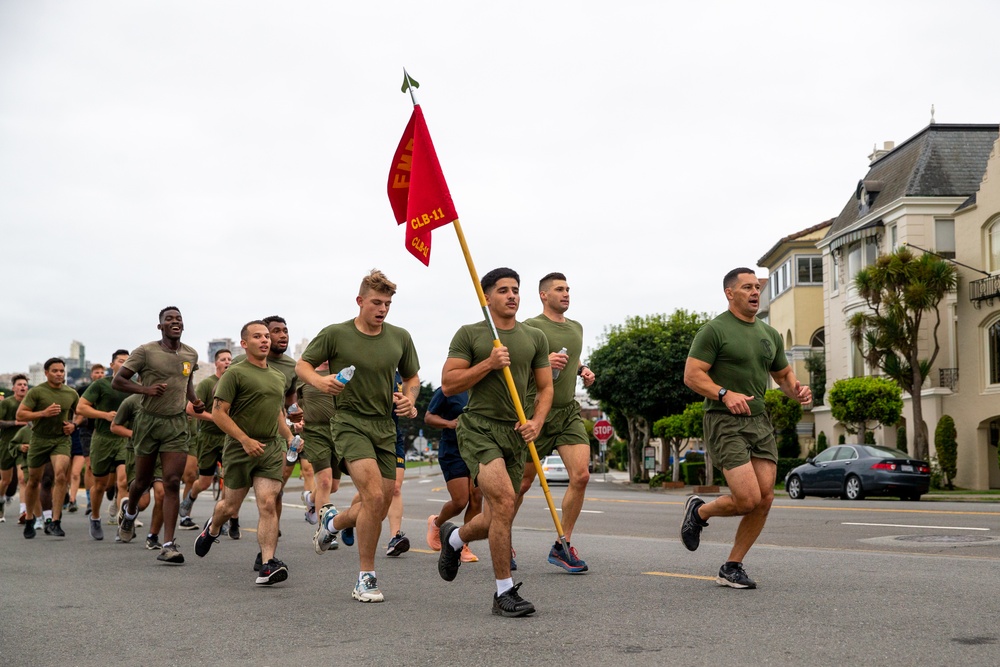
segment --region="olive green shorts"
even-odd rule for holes
[[[334,479],[341,479],[342,473],[339,467],[339,460],[332,435],[332,426],[330,421],[318,423],[304,422],[302,436],[304,443],[303,455],[312,464],[314,473],[330,468]]]
[[[390,417],[368,417],[339,410],[331,422],[331,436],[335,444],[336,455],[343,462],[351,462],[364,459],[373,459],[377,462],[381,476],[386,479],[396,480],[395,424]]]
[[[580,414],[580,405],[575,401],[570,404],[552,408],[542,429],[541,433],[535,442],[537,453],[540,458],[550,455],[560,446],[585,444],[589,446],[589,439]]]
[[[197,434],[196,443],[199,474],[207,476],[214,474],[215,465],[222,460],[224,446],[228,437],[224,434],[202,433]]]
[[[131,440],[127,440],[125,447],[125,461],[127,485],[130,487],[136,476],[136,470],[135,466],[136,458],[135,450]],[[156,461],[154,471],[153,481],[161,481],[163,477],[162,467],[162,463],[159,457],[156,457]]]
[[[5,470],[12,469],[17,463],[17,455],[20,453],[19,446],[15,446],[11,444],[6,444],[0,443],[0,470]]]
[[[526,443],[511,422],[494,420],[467,412],[460,415],[456,431],[459,451],[469,470],[471,480],[476,481],[480,466],[499,458],[503,459],[515,494],[519,490],[528,449]]]
[[[733,415],[719,411],[707,411],[704,416],[703,422],[705,443],[714,466],[720,470],[730,470],[750,462],[751,458],[763,459],[777,463],[778,459],[776,442],[773,427],[766,413],[750,417]]]
[[[50,462],[52,456],[57,455],[71,456],[72,447],[70,435],[56,438],[46,438],[37,436],[32,434],[31,442],[27,454],[27,464],[29,468],[39,468],[44,466]]]
[[[125,452],[127,439],[116,435],[95,432],[91,441],[91,469],[94,476],[103,477],[114,472],[118,465],[123,465],[125,461]]]
[[[264,447],[264,451],[259,457],[252,457],[247,454],[240,443],[227,437],[222,458],[225,483],[227,488],[236,489],[246,489],[252,486],[254,478],[263,478],[275,480],[279,482],[283,481],[283,470],[287,448],[287,444],[283,438],[279,436],[272,439],[257,439]]]
[[[151,414],[140,410],[136,415],[133,424],[133,444],[135,448],[137,457],[148,456],[165,452],[178,452],[187,454],[189,449],[186,417],[183,413],[169,417]]]

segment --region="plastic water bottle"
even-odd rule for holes
[[[286,455],[286,460],[290,463],[294,463],[298,459],[302,444],[302,439],[299,435],[295,435],[292,441],[289,445]]]
[[[557,369],[553,369],[552,371],[553,381],[559,377],[561,371]],[[567,348],[563,347],[559,350],[558,354],[565,354],[568,352]]]
[[[353,377],[356,370],[354,364],[344,368],[339,371],[335,379],[339,382],[346,385]]]

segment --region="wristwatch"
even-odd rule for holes
[[[723,397],[728,393],[728,390],[724,388],[720,388],[719,392],[718,393],[718,399],[721,403],[723,401]]]
[[[582,365],[578,368],[577,373],[577,375],[582,377],[583,369],[586,368],[588,367],[586,365]]]

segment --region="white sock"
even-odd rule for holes
[[[23,502],[19,504],[19,510],[21,513],[25,513],[26,511],[26,503],[23,503]]]
[[[360,571],[359,573],[358,582],[360,582],[361,581],[363,576],[367,574],[373,576],[371,577],[375,577],[376,575],[375,571]]]
[[[326,523],[326,528],[329,532],[333,533],[337,532],[334,526],[334,522],[336,515],[330,517]]]
[[[137,517],[138,513],[137,511],[135,514],[130,514],[128,511],[128,500],[127,498],[123,500],[123,504],[125,509],[125,517],[130,520],[134,520]]]
[[[51,520],[53,515],[52,510],[43,510],[43,518],[47,520]]]
[[[496,579],[497,593],[498,596],[503,595],[507,591],[513,588],[514,584],[512,578],[505,579]]]
[[[452,548],[459,551],[463,548],[464,544],[462,540],[459,536],[459,530],[454,530],[451,534],[449,538],[449,543]]]
[[[307,508],[314,508],[315,504],[313,499],[312,492],[308,491],[303,492],[305,496],[305,500]]]

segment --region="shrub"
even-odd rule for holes
[[[776,476],[776,483],[783,483],[787,474],[796,467],[805,463],[805,459],[797,458],[779,458],[777,465]]]
[[[828,443],[826,434],[822,431],[820,431],[817,437],[816,446],[816,452],[817,454],[823,451],[828,447]]]
[[[896,443],[895,448],[903,452],[907,452],[907,437],[905,423],[901,423],[897,426],[896,437]]]
[[[846,435],[842,433],[842,434],[839,435],[838,440],[838,444],[845,444],[846,442]]]
[[[651,489],[656,488],[660,488],[663,482],[671,481],[671,473],[663,473],[661,472],[652,477],[649,482],[649,486]]]
[[[681,477],[686,485],[696,485],[705,484],[705,462],[691,462],[687,461],[681,465]],[[724,475],[713,466],[714,477],[712,483],[720,485],[725,485],[725,480]]]
[[[946,485],[950,489],[954,488],[954,478],[957,473],[957,432],[953,418],[948,415],[942,415],[935,430],[935,446],[937,459]]]
[[[930,474],[930,486],[934,489],[942,489],[944,488],[941,468],[936,457],[931,457],[930,464],[931,473]]]
[[[872,430],[865,430],[864,442],[865,444],[874,445],[876,444],[874,433]]]

